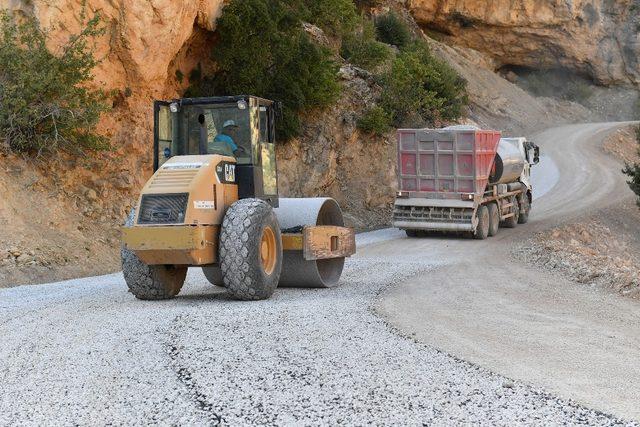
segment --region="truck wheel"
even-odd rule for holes
[[[494,236],[498,233],[500,220],[500,216],[497,204],[495,203],[491,203],[487,206],[489,215],[489,227],[488,236]]]
[[[518,220],[519,225],[520,224],[526,224],[528,221],[530,209],[531,208],[528,195],[527,194],[523,194],[522,198],[522,202],[520,206],[520,212]]]
[[[513,205],[512,209],[514,213],[514,216],[510,217],[504,221],[504,227],[509,228],[515,228],[519,222],[520,212],[518,201],[516,197],[512,196],[510,199],[510,203],[514,204]]]
[[[233,297],[242,300],[260,300],[269,298],[275,290],[278,284],[281,272],[283,254],[280,228],[274,211],[266,202],[256,199],[244,199],[236,202],[228,208],[224,218],[220,235],[220,260],[223,282]]]
[[[167,265],[148,265],[141,261],[135,253],[123,247],[121,250],[121,256],[124,279],[131,293],[137,298],[143,300],[160,300],[173,298],[180,292],[185,280],[188,268],[179,266]],[[132,210],[124,226],[132,226],[135,215],[135,210]]]
[[[474,234],[474,238],[478,240],[483,240],[487,238],[489,233],[490,222],[489,211],[487,207],[483,205],[479,207],[477,212],[478,224],[476,230]]]
[[[202,271],[209,282],[213,285],[217,286],[224,287],[224,285],[221,268],[220,266],[211,266],[207,267],[202,267]]]
[[[419,233],[418,230],[406,229],[408,230],[405,230],[407,237],[412,238],[414,238],[419,237]]]

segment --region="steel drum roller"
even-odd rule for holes
[[[344,258],[327,259],[308,261],[304,259],[302,251],[284,251],[282,271],[279,286],[290,287],[325,288],[332,287],[338,284],[344,265]],[[279,198],[279,207],[275,211],[282,231],[297,229],[307,225],[325,225],[344,226],[344,221],[341,209],[335,200],[331,198]]]

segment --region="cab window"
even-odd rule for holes
[[[259,139],[261,154],[264,191],[265,195],[277,195],[277,179],[276,160],[275,145],[272,140],[270,130],[271,126],[268,108],[264,106],[259,106]]]
[[[249,153],[251,144],[250,137],[249,114],[247,109],[239,109],[236,103],[202,107],[194,106],[190,108],[188,122],[188,154],[197,154],[202,153],[235,156],[239,164],[246,164],[250,163]]]

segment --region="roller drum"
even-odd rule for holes
[[[512,140],[503,138],[500,141],[495,161],[495,171],[491,176],[489,181],[493,184],[506,184],[518,181],[525,168],[526,160],[519,147],[517,138]]]
[[[293,231],[299,232],[304,225],[324,225],[345,226],[342,212],[336,201],[330,198],[279,198],[279,207],[275,210],[282,232]],[[337,285],[341,276],[344,264],[344,258],[327,259],[310,261],[305,260],[302,251],[284,251],[282,270],[279,286],[286,287],[326,288]]]

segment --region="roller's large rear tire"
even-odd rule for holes
[[[489,211],[485,205],[479,207],[477,212],[478,224],[473,236],[478,240],[483,240],[487,238],[489,234],[489,228],[490,224]]]
[[[185,266],[161,265],[148,265],[141,261],[135,253],[123,247],[121,250],[121,258],[124,278],[131,293],[137,298],[143,300],[161,300],[173,298],[180,292],[185,280],[188,268]],[[132,226],[136,211],[132,210],[124,226]]]
[[[220,255],[220,262],[224,284],[234,298],[242,300],[260,300],[269,298],[273,293],[278,285],[282,268],[282,245],[280,228],[275,214],[271,206],[262,200],[254,199],[243,199],[230,206],[225,215],[221,229],[219,249]]]

